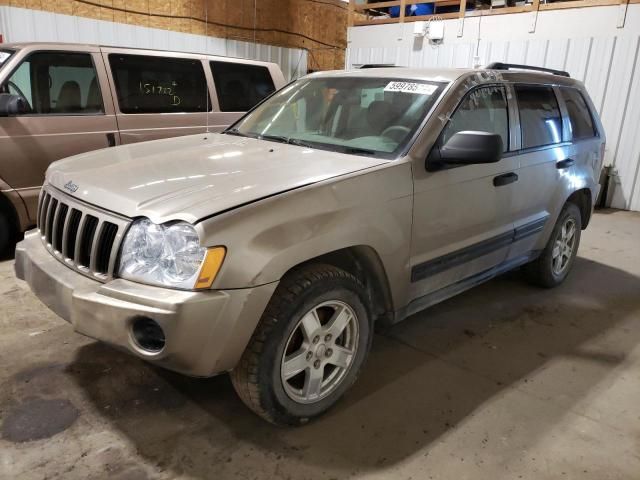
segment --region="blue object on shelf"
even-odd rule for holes
[[[419,4],[411,5],[405,7],[405,16],[411,16],[428,15],[433,14],[435,9],[433,3],[421,3]],[[399,17],[400,10],[399,6],[390,7],[389,13],[391,17],[395,18]]]
[[[409,6],[410,14],[409,12],[408,16],[429,15],[434,13],[434,3],[420,3],[422,4],[417,4]]]

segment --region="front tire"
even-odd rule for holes
[[[367,304],[366,289],[354,276],[336,267],[325,265],[312,265],[293,271],[282,280],[269,303],[238,365],[231,373],[232,382],[239,396],[250,409],[271,423],[285,425],[301,425],[322,414],[335,404],[355,381],[368,353],[372,337],[371,318]]]
[[[528,281],[538,286],[546,288],[552,288],[562,283],[568,275],[573,265],[579,246],[582,227],[580,210],[574,203],[567,203],[563,208],[555,225],[548,242],[540,256],[534,261],[525,266],[524,272]]]

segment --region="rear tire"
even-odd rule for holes
[[[335,404],[355,381],[368,353],[372,336],[371,317],[367,304],[366,289],[354,276],[343,270],[329,265],[310,265],[291,272],[281,281],[269,303],[238,365],[231,373],[231,380],[242,401],[257,414],[271,423],[283,425],[301,425],[322,414]]]
[[[562,283],[568,275],[573,265],[579,246],[582,228],[581,219],[581,213],[578,207],[572,203],[567,203],[563,208],[560,214],[545,248],[538,258],[524,267],[524,272],[527,279],[532,284],[546,288],[552,288]]]

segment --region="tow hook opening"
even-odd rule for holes
[[[134,341],[140,348],[148,352],[153,353],[159,352],[164,348],[166,341],[164,332],[160,325],[153,319],[146,317],[138,317],[133,320],[131,329]]]

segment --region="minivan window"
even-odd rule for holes
[[[562,119],[555,93],[551,87],[539,86],[517,85],[515,89],[520,118],[521,136],[523,149],[538,147],[560,143],[562,139]]]
[[[220,111],[231,112],[243,112],[249,110],[266,97],[275,91],[275,86],[268,68],[263,66],[231,62],[211,61],[210,65],[219,101]]]
[[[584,98],[578,90],[573,88],[561,88],[561,92],[564,99],[568,114],[569,120],[569,124],[572,134],[573,140],[585,139],[594,137],[596,133],[593,120],[590,111]]]
[[[239,121],[227,133],[360,155],[371,155],[392,158],[409,142],[442,91],[445,83],[386,78],[350,77],[325,77],[299,80],[276,93]]]
[[[172,58],[153,56],[118,54],[109,54],[109,60],[120,110],[124,114],[203,112],[210,108],[209,95],[203,67],[201,61],[196,59]]]
[[[96,114],[104,112],[102,97],[95,68],[90,54],[70,52],[59,52],[39,52],[29,55],[12,74],[2,88],[2,92],[21,96],[27,101],[30,114],[60,115],[68,114]]]
[[[499,86],[489,86],[476,89],[467,94],[450,119],[442,134],[441,142],[442,146],[456,133],[463,131],[484,131],[499,134],[503,142],[503,151],[507,151],[509,147],[509,122],[506,93],[504,88]]]

